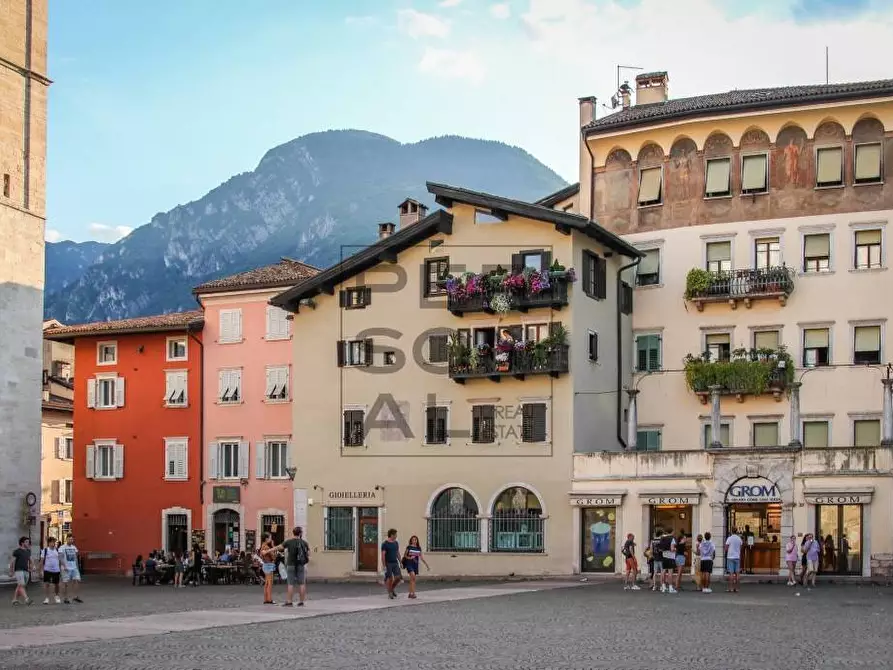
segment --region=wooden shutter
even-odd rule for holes
[[[286,399],[290,397],[290,388],[289,373],[290,369],[287,365],[280,368],[278,373],[279,377],[279,383],[280,387],[279,392],[281,399]]]
[[[336,351],[337,363],[337,367],[344,367],[345,363],[345,340],[338,340],[336,343],[337,353]]]
[[[87,379],[87,408],[95,408],[96,402],[97,383],[95,379]]]
[[[546,404],[535,404],[533,407],[533,418],[534,422],[533,427],[533,436],[535,442],[543,442],[547,440],[546,425]]]
[[[231,399],[235,401],[239,401],[243,399],[242,379],[241,370],[230,370],[230,375],[233,391]]]
[[[260,479],[266,479],[266,443],[263,441],[259,441],[255,443],[255,460],[256,464],[255,469],[255,478]]]
[[[266,400],[270,399],[275,389],[278,393],[276,369],[268,367],[265,371],[266,376],[264,396]]]
[[[589,332],[589,356],[590,360],[594,361],[598,361],[598,334],[594,332]]]
[[[117,407],[124,407],[125,403],[125,379],[122,377],[116,377],[115,380],[116,404]]]
[[[522,272],[524,268],[524,262],[522,254],[512,254],[511,261],[511,270],[512,274],[518,274]]]
[[[596,267],[595,288],[595,297],[599,299],[606,299],[607,285],[607,260],[599,256],[595,256]]]
[[[176,455],[176,472],[179,477],[183,479],[188,479],[188,441],[184,441],[177,444]]]
[[[60,485],[60,480],[51,480],[51,504],[61,504]]]
[[[633,294],[632,287],[624,281],[620,281],[620,310],[622,314],[629,315],[633,313]]]
[[[124,477],[124,446],[119,444],[114,444],[114,476],[116,479],[120,479]]]
[[[436,442],[436,407],[426,407],[426,433],[425,442],[430,444]]]
[[[343,289],[339,291],[339,307],[343,308],[347,306],[348,304],[347,291]]]
[[[370,338],[364,341],[365,358],[364,363],[365,366],[371,366],[373,363],[373,340]]]
[[[371,303],[372,291],[372,287],[363,287],[363,305],[370,305]]]
[[[541,254],[541,272],[545,273],[548,272],[552,263],[552,252],[550,251],[543,250]]]
[[[293,444],[291,440],[286,442],[286,467],[290,468],[294,467],[293,462]]]
[[[65,438],[57,436],[55,439],[55,450],[57,459],[65,459],[64,448],[64,442]]]
[[[164,475],[165,478],[170,478],[176,476],[176,467],[171,468],[171,464],[176,462],[174,451],[174,444],[165,440],[165,452]]]
[[[522,406],[522,442],[534,442],[534,427],[533,404],[526,404]]]
[[[233,339],[237,341],[242,339],[242,317],[241,308],[233,311]]]
[[[429,335],[429,363],[442,363],[447,362],[448,355],[447,346],[447,335]]]
[[[249,473],[249,441],[241,441],[239,444],[239,478],[247,478]]]
[[[207,447],[208,457],[208,479],[217,479],[219,475],[218,470],[219,442],[209,442]]]
[[[95,475],[95,445],[88,445],[86,448],[86,479],[93,479]]]
[[[594,297],[595,291],[594,281],[592,280],[593,274],[593,258],[591,254],[585,251],[584,250],[582,258],[582,278],[583,292],[592,297]]]

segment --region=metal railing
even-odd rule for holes
[[[767,268],[734,270],[726,272],[711,273],[712,279],[710,287],[702,293],[693,296],[694,299],[717,298],[748,298],[762,296],[790,295],[794,289],[794,272],[785,266]]]
[[[490,520],[490,552],[501,552],[544,553],[545,520],[541,516],[540,511],[520,511],[495,514]]]
[[[352,508],[344,508],[350,511],[350,516],[326,516],[325,521],[325,550],[353,550],[355,546],[355,540],[356,534]]]
[[[477,552],[481,551],[480,528],[480,520],[477,516],[465,515],[437,514],[428,518],[428,551],[435,552]]]
[[[494,312],[490,304],[497,295],[505,295],[510,301],[511,309],[518,310],[524,310],[540,307],[560,307],[568,304],[568,280],[564,277],[551,277],[549,288],[539,293],[531,293],[525,288],[521,290],[491,289],[485,289],[480,293],[458,296],[448,295],[447,306],[449,311],[455,314],[474,312]]]
[[[479,355],[476,361],[464,356],[459,359],[452,355],[449,362],[449,376],[453,379],[462,379],[508,375],[553,374],[567,373],[569,369],[569,345],[554,345],[540,350],[514,350],[508,353],[508,361],[497,361],[497,352],[493,351]]]

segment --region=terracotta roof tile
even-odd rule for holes
[[[893,95],[893,79],[832,84],[796,86],[742,90],[669,100],[665,102],[637,105],[594,121],[586,126],[586,130],[594,132],[608,132],[622,128],[645,125],[680,118],[709,115],[715,113],[729,112],[807,104],[815,104],[840,100]]]
[[[177,331],[185,330],[190,323],[203,320],[203,312],[197,310],[186,312],[180,312],[121,320],[89,323],[50,328],[44,331],[44,338],[51,340],[70,340],[76,337],[96,335],[127,334],[127,333]]]
[[[261,267],[209,281],[197,286],[193,291],[195,295],[243,289],[251,289],[289,287],[313,277],[319,273],[320,269],[296,260],[284,258],[278,263]]]

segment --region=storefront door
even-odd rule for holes
[[[378,508],[359,508],[357,529],[358,533],[357,541],[358,551],[358,571],[364,571],[377,572],[380,552],[378,540]]]
[[[781,552],[780,534],[782,509],[780,503],[740,503],[727,506],[726,537],[736,531],[744,541],[741,558],[741,571],[748,574],[777,574],[780,568]]]
[[[213,548],[215,552],[223,553],[228,545],[238,550],[239,548],[239,514],[232,510],[220,510],[214,514],[214,546]]]
[[[694,546],[692,539],[692,505],[651,505],[651,519],[650,538],[654,538],[657,531],[661,533],[669,532],[675,539],[682,535],[687,538],[686,567],[691,566],[692,553]]]
[[[615,564],[616,546],[616,507],[598,507],[594,508],[581,508],[582,527],[581,572],[614,572],[618,569]]]
[[[816,538],[822,543],[822,552],[818,574],[862,575],[862,505],[816,505]]]

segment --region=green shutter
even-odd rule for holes
[[[637,360],[636,365],[638,371],[655,371],[660,369],[660,335],[641,335],[636,338],[637,352]]]

